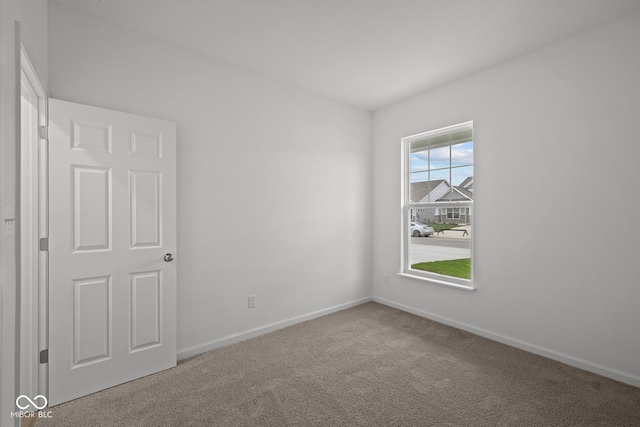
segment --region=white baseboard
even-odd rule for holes
[[[226,346],[275,331],[295,324],[339,311],[372,301],[372,297],[366,297],[360,299],[302,315],[265,325],[245,331],[200,344],[183,349],[178,350],[177,357],[179,361],[214,349]]]
[[[529,343],[501,334],[490,331],[421,310],[392,301],[374,296],[372,300],[381,304],[389,306],[400,310],[463,330],[522,350],[564,363],[571,366],[591,372],[640,388],[640,377],[565,354],[553,350]]]

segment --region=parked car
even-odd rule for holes
[[[427,237],[434,234],[434,229],[430,226],[421,223],[415,222],[411,222],[410,231],[411,235],[414,237]]]

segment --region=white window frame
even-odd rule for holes
[[[474,292],[475,288],[473,281],[473,236],[471,242],[471,280],[443,275],[411,268],[410,252],[411,238],[409,233],[411,221],[409,217],[411,209],[428,208],[468,208],[472,211],[473,201],[444,201],[421,203],[411,203],[410,194],[410,173],[411,169],[410,160],[412,143],[421,140],[468,129],[473,130],[473,120],[463,123],[402,138],[402,209],[401,263],[400,276],[435,284]]]
[[[461,208],[457,207],[446,207],[445,210],[446,208],[445,214],[447,219],[460,219],[461,215]],[[451,213],[451,217],[449,217],[449,213]],[[456,215],[456,208],[457,210],[457,218]]]

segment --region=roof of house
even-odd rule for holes
[[[455,187],[458,191],[467,197],[471,200],[473,200],[473,192],[469,191],[467,188],[463,188],[461,184],[460,186]]]
[[[441,180],[414,182],[410,183],[410,198],[412,203],[417,203],[424,199],[428,194],[444,182],[449,187],[448,180]],[[454,189],[470,200],[473,200],[473,192],[466,188],[472,185],[473,181],[473,177],[468,177],[459,186],[455,186]],[[436,196],[443,196],[440,194]]]
[[[473,177],[468,177],[461,183],[460,183],[458,187],[461,188],[468,188],[473,182]]]
[[[415,203],[419,202],[427,196],[427,194],[437,187],[443,182],[447,182],[444,180],[435,180],[433,181],[414,182],[410,184],[410,196],[411,202]]]

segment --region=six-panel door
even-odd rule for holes
[[[49,266],[49,404],[57,404],[174,366],[176,362],[176,260],[165,262],[164,255],[176,252],[176,198],[175,123],[52,99],[49,105],[49,200],[50,211]]]

